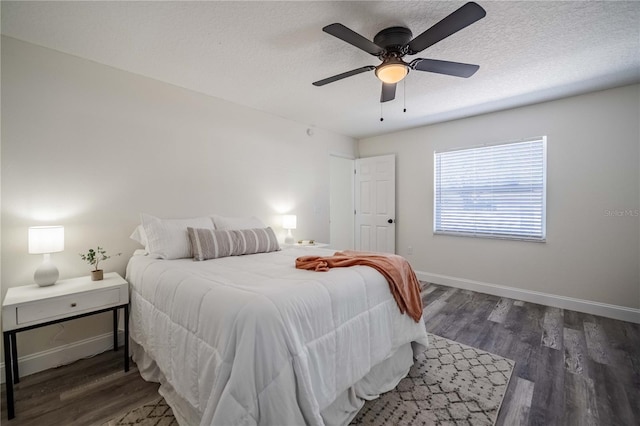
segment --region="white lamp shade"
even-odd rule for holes
[[[296,229],[297,221],[297,216],[295,215],[284,215],[283,218],[283,228],[286,229]]]
[[[28,233],[29,237],[28,241],[29,245],[28,250],[30,254],[44,254],[64,251],[64,226],[37,226],[35,227],[29,227]]]

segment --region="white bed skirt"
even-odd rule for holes
[[[374,399],[396,387],[402,378],[406,376],[414,362],[415,350],[424,349],[423,345],[408,343],[401,347],[387,359],[372,368],[362,379],[339,395],[333,403],[320,412],[326,425],[347,425],[356,415],[363,405],[365,401]],[[130,345],[133,358],[144,380],[160,383],[159,393],[163,396],[171,408],[179,424],[183,426],[189,426],[200,425],[202,415],[192,406],[175,392],[153,359],[149,357],[142,347],[132,340]]]

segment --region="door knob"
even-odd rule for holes
[[[392,224],[394,222],[393,219],[388,219],[387,223],[388,222],[390,224]]]

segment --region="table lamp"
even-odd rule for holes
[[[34,276],[34,281],[41,287],[53,285],[57,280],[59,276],[59,272],[56,266],[50,261],[50,253],[60,252],[64,250],[64,226],[36,226],[34,227],[29,227],[28,233],[29,239],[28,241],[29,245],[28,250],[30,254],[43,254],[44,258],[43,262],[36,270]]]
[[[296,215],[283,215],[283,228],[287,230],[287,235],[285,238],[285,244],[294,244],[295,241],[292,234],[291,230],[296,228],[297,223],[297,219]]]

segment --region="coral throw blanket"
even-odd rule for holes
[[[406,313],[416,322],[420,320],[423,308],[420,293],[420,286],[414,271],[406,259],[399,255],[351,251],[342,251],[328,257],[314,256],[303,256],[296,259],[296,268],[321,272],[327,271],[331,268],[361,265],[371,267],[377,270],[387,279],[391,291],[401,312]]]

